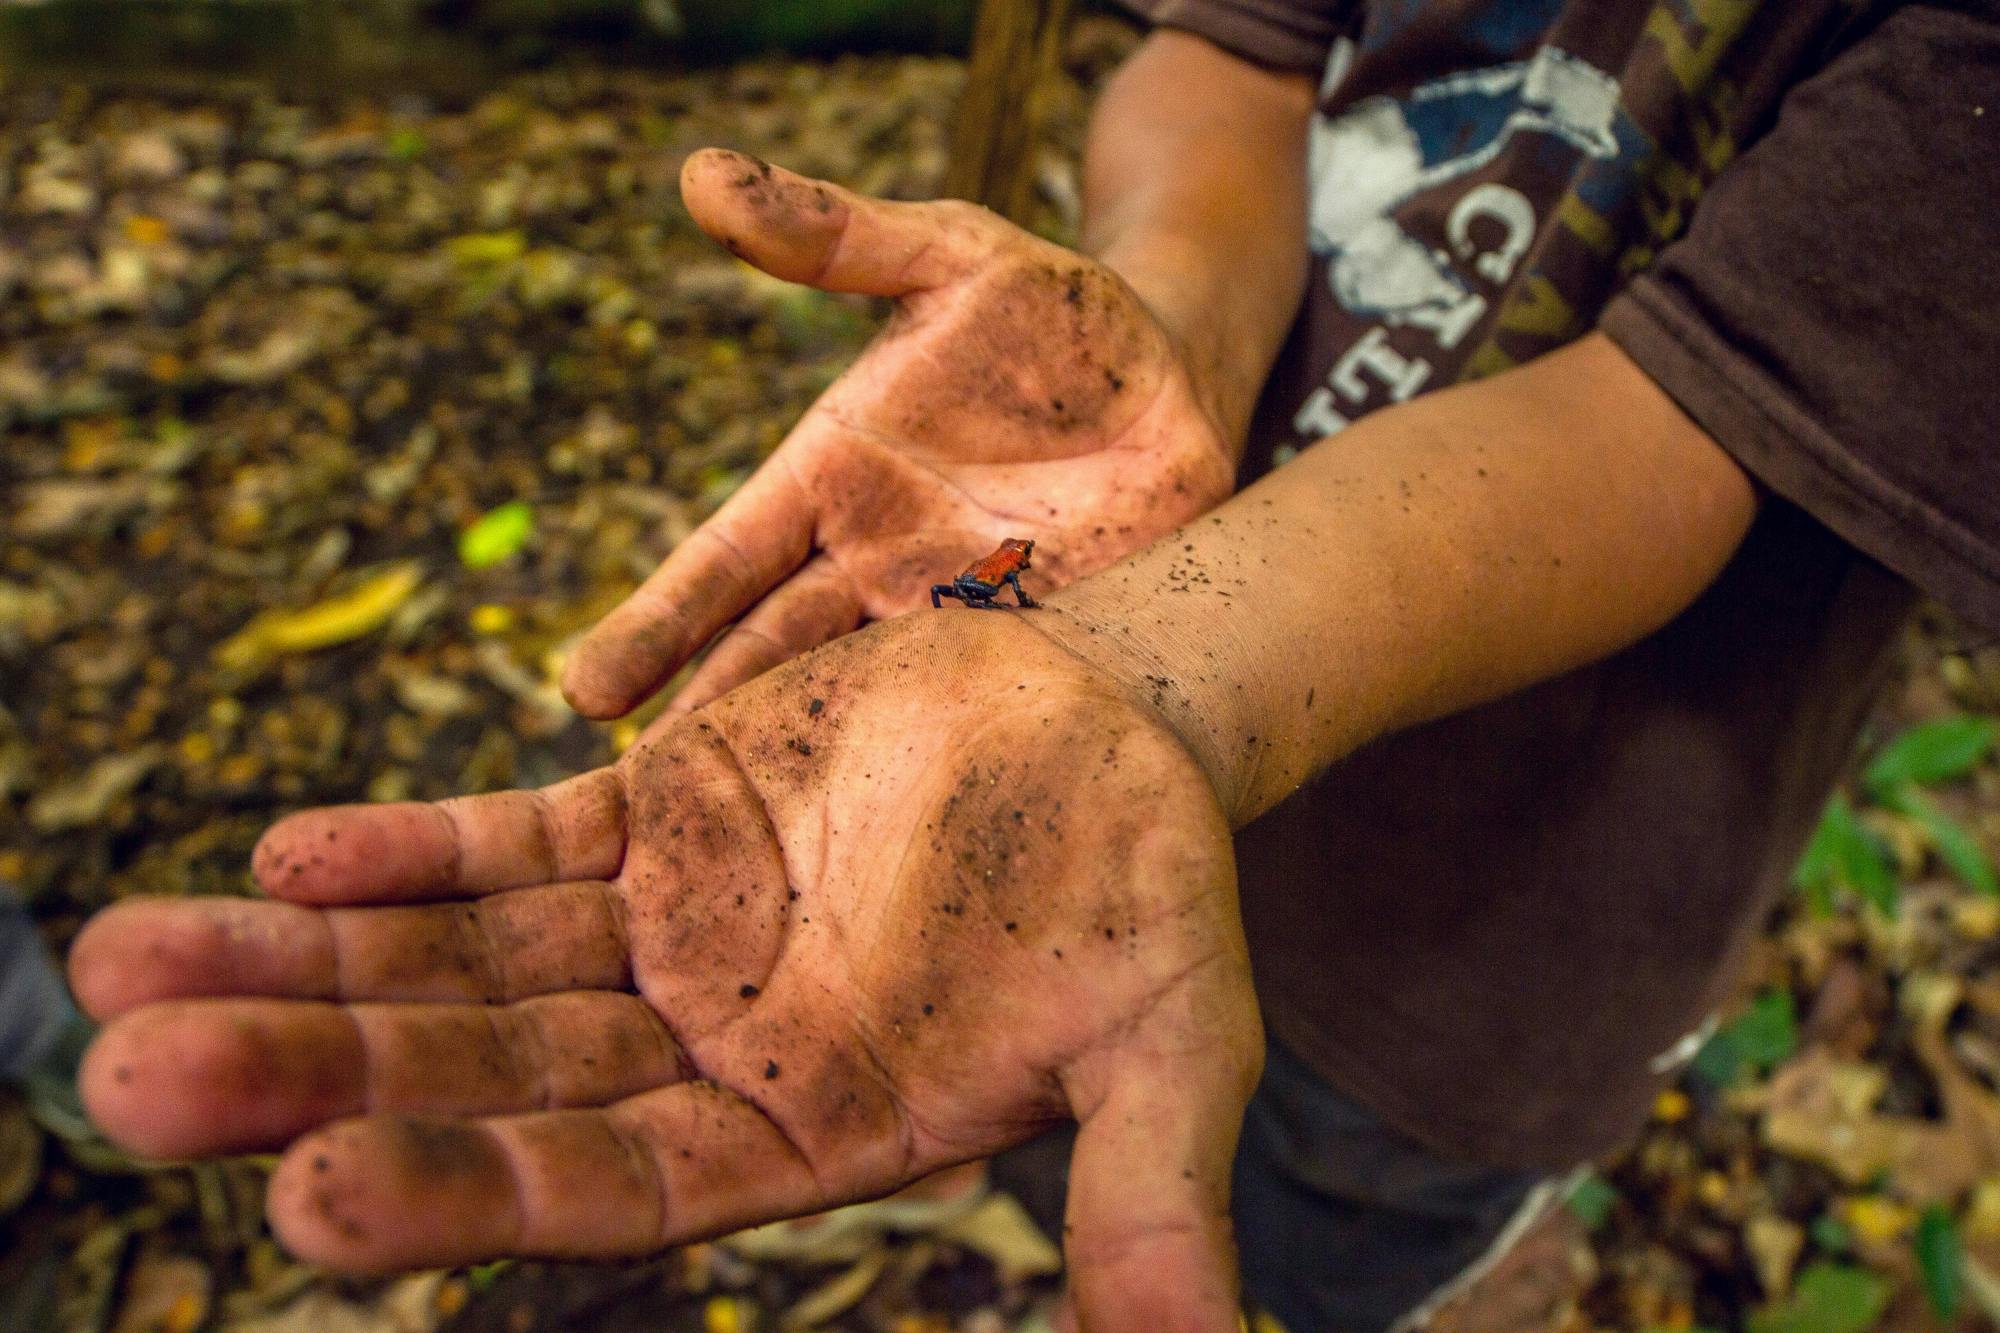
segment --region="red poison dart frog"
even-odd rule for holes
[[[931,593],[934,608],[940,606],[942,597],[953,597],[974,609],[1001,609],[1002,604],[995,600],[1003,584],[1013,589],[1020,607],[1033,608],[1038,604],[1023,591],[1018,575],[1029,568],[1034,540],[1008,538],[991,554],[975,562],[948,584],[933,585]]]

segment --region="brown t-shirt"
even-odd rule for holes
[[[1524,362],[1593,328],[1604,330],[1765,487],[1766,502],[1744,546],[1698,603],[1657,634],[1611,658],[1486,706],[1374,742],[1304,789],[1238,838],[1245,911],[1268,1026],[1334,1082],[1422,1141],[1477,1161],[1554,1167],[1605,1151],[1637,1127],[1670,1049],[1716,1006],[1845,762],[1917,585],[1988,626],[2000,623],[2000,5],[1871,6],[1828,0],[1480,0],[1138,0],[1134,7],[1263,64],[1324,74],[1310,148],[1312,280],[1297,326],[1264,393],[1245,480],[1382,405]]]

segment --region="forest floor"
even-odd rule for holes
[[[245,893],[249,846],[272,817],[302,805],[536,785],[611,757],[637,728],[579,721],[551,684],[561,650],[727,495],[868,337],[882,310],[763,279],[699,235],[676,197],[680,160],[698,145],[727,144],[885,196],[923,198],[938,189],[959,66],[940,59],[874,57],[752,64],[686,75],[577,71],[518,78],[464,102],[401,96],[291,102],[250,86],[161,95],[0,86],[0,880],[20,888],[59,954],[89,912],[129,893]],[[1874,744],[1901,738],[1904,772],[1856,788],[1857,814],[1819,858],[1836,890],[1780,908],[1746,977],[1742,1003],[1632,1149],[1591,1176],[1443,1326],[1471,1329],[1748,1327],[1762,1333],[1985,1326],[2000,1306],[2000,900],[1965,886],[2000,839],[2000,773],[1969,714],[2000,713],[2000,662],[1931,615]],[[914,1332],[1035,1328],[1057,1285],[1050,1245],[1010,1202],[964,1177],[919,1196],[618,1266],[515,1264],[373,1282],[341,1281],[290,1261],[261,1221],[262,1159],[150,1168],[46,1134],[26,1101],[0,1099],[0,1325],[23,1328],[290,1331],[838,1328]],[[1086,88],[1117,58],[1122,29],[1081,27],[1040,175],[1047,235],[1070,234]]]

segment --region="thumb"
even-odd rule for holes
[[[1064,1241],[1068,1273],[1067,1303],[1083,1333],[1236,1333],[1240,1325],[1238,1268],[1229,1212],[1229,1189],[1235,1145],[1254,1070],[1246,1083],[1240,1063],[1219,1050],[1198,1070],[1136,1060],[1120,1070],[1103,1099],[1082,1117],[1071,1164]]]
[[[697,223],[728,250],[775,277],[831,291],[895,297],[948,284],[968,274],[1011,228],[988,210],[956,201],[911,203],[877,200],[728,150],[703,149],[688,157],[680,175],[684,202]]]

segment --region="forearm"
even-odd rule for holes
[[[1306,276],[1305,195],[1306,135],[1314,91],[1303,75],[1273,73],[1239,59],[1190,34],[1162,29],[1150,37],[1105,88],[1092,123],[1085,163],[1082,249],[1105,263],[1130,283],[1177,339],[1227,437],[1239,451],[1256,395],[1297,308]]]
[[[1239,827],[1321,768],[1377,735],[1479,703],[1603,656],[1649,633],[1688,605],[1724,566],[1755,514],[1756,494],[1745,474],[1608,341],[1596,336],[1514,372],[1382,411],[1300,457],[1180,533],[1052,597],[1042,627],[1141,695],[1195,752]]]

